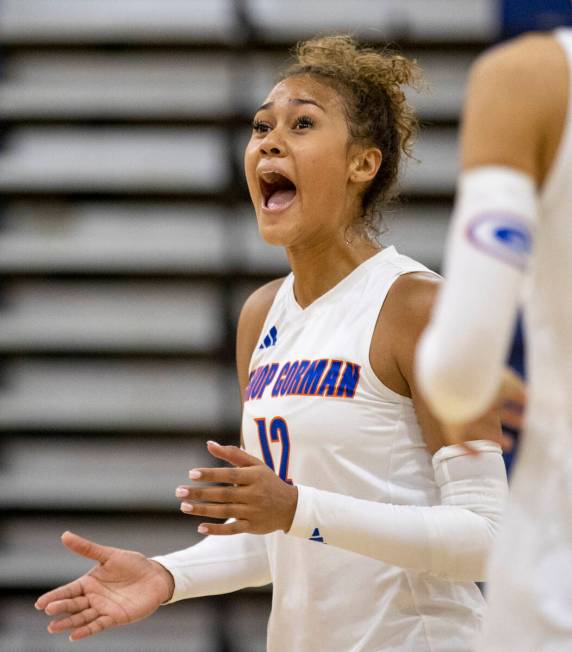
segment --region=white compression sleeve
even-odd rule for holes
[[[194,546],[173,553],[151,558],[166,568],[174,578],[175,588],[170,603],[183,599],[227,593],[247,587],[261,586],[272,582],[264,535],[237,534],[229,536],[209,536]]]
[[[513,329],[522,283],[529,260],[537,211],[535,186],[531,177],[513,168],[494,166],[486,166],[466,172],[461,176],[452,226],[445,257],[445,278],[429,325],[422,337],[417,351],[416,370],[418,384],[427,403],[437,417],[447,423],[466,422],[478,417],[489,407],[498,388]]]
[[[293,523],[288,535],[309,539],[317,527],[325,543],[374,558],[390,564],[456,581],[479,581],[485,578],[485,563],[500,519],[507,491],[506,472],[499,445],[489,441],[472,442],[480,455],[469,455],[462,446],[449,446],[441,449],[432,457],[436,482],[440,490],[441,504],[436,506],[419,506],[395,505],[360,499],[298,485],[298,503]]]

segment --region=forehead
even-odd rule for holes
[[[341,96],[332,88],[328,85],[308,75],[297,75],[286,79],[275,85],[265,99],[263,103],[272,102],[276,105],[282,105],[287,106],[293,100],[311,100],[321,105],[327,113],[341,112],[343,108]]]

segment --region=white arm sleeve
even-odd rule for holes
[[[436,482],[440,490],[441,504],[436,506],[406,506],[374,502],[298,485],[298,503],[292,526],[288,534],[302,538],[310,538],[317,527],[325,543],[368,556],[390,564],[456,581],[477,581],[485,579],[485,564],[501,515],[507,491],[506,472],[499,445],[489,441],[472,442],[480,454],[470,456],[462,446],[449,446],[441,449],[432,457]]]
[[[151,558],[166,568],[174,578],[175,588],[170,603],[183,599],[227,593],[247,587],[261,586],[272,582],[264,535],[237,534],[228,536],[209,536],[194,546],[166,555],[158,556]]]
[[[498,388],[514,325],[521,289],[531,250],[537,210],[535,185],[531,177],[513,168],[487,165],[461,174],[454,216],[445,256],[445,281],[439,294],[430,324],[423,335],[417,351],[416,370],[418,385],[430,408],[439,419],[447,423],[468,422],[480,416],[490,405]]]

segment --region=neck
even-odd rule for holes
[[[299,305],[304,308],[327,292],[359,266],[363,262],[380,251],[381,247],[375,243],[362,237],[357,237],[348,244],[343,236],[330,241],[322,241],[302,247],[289,247],[286,251],[291,268],[294,275],[294,294]]]

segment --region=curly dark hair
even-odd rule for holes
[[[416,63],[401,55],[387,50],[380,51],[357,42],[349,35],[332,35],[314,38],[297,44],[295,51],[295,62],[280,75],[280,80],[299,75],[308,75],[317,77],[336,91],[342,97],[351,141],[379,147],[382,153],[382,163],[379,170],[362,195],[362,214],[354,226],[363,228],[369,237],[378,237],[382,225],[381,208],[396,197],[398,193],[396,186],[402,154],[411,157],[412,146],[418,131],[418,124],[412,108],[407,102],[402,86],[406,85],[416,88],[421,84],[421,73]]]

